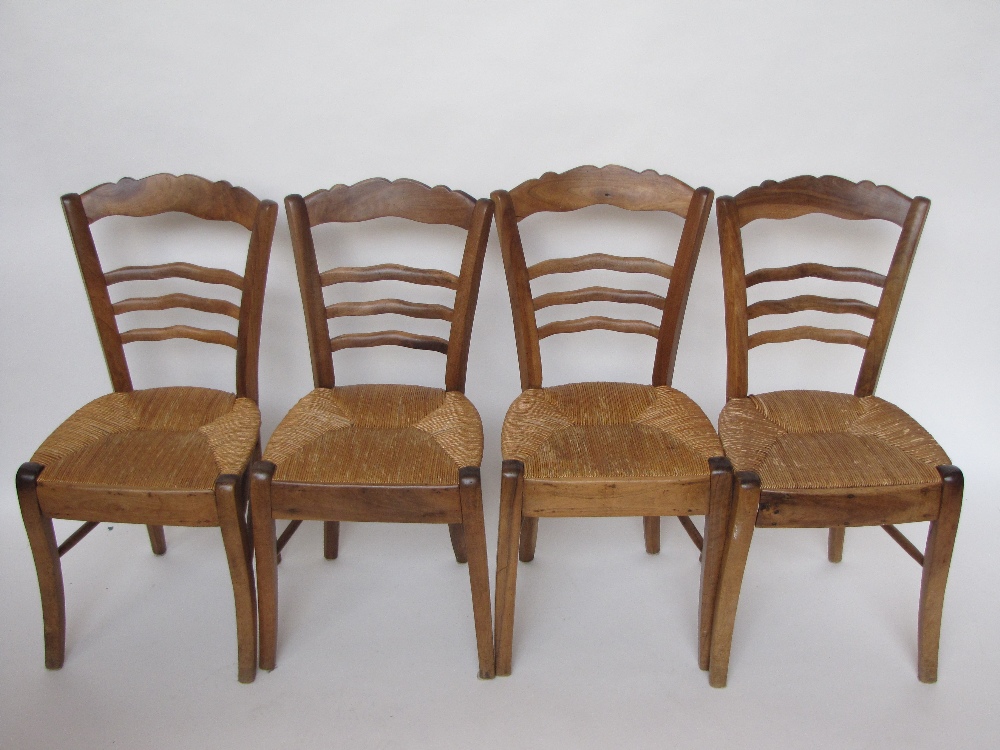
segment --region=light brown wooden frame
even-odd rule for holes
[[[159,174],[139,180],[127,178],[98,186],[82,194],[63,195],[62,204],[115,392],[133,391],[123,345],[132,341],[184,337],[236,348],[236,394],[256,401],[260,329],[264,287],[277,210],[274,201],[261,201],[245,190],[223,181],[213,183],[198,176]],[[146,523],[153,552],[159,556],[167,551],[163,525],[220,527],[229,564],[235,598],[240,682],[252,682],[256,668],[256,609],[247,521],[247,495],[244,477],[220,474],[213,490],[202,492],[150,491],[119,488],[97,488],[87,485],[49,490],[37,482],[45,467],[28,461],[19,469],[16,483],[21,510],[35,562],[42,600],[46,667],[61,668],[65,652],[65,610],[60,558],[100,522]],[[228,271],[180,263],[103,271],[89,225],[108,216],[142,217],[177,211],[204,219],[236,222],[251,231],[244,277]],[[150,298],[132,298],[112,305],[107,286],[127,280],[185,278],[237,287],[242,293],[239,307],[225,301],[179,294]],[[134,310],[159,310],[183,307],[235,317],[238,321],[238,336],[185,326],[120,332],[115,316]],[[56,545],[52,518],[68,518],[87,522],[60,546]]]
[[[800,176],[780,182],[768,181],[732,197],[719,197],[717,207],[725,294],[728,356],[727,399],[748,396],[748,349],[760,344],[805,339],[861,346],[865,351],[854,393],[860,397],[873,395],[930,201],[922,197],[909,198],[893,189],[866,181],[856,183],[835,176]],[[834,563],[842,559],[845,526],[879,525],[924,568],[920,600],[918,678],[925,682],[935,682],[944,591],[961,507],[963,478],[957,466],[939,465],[940,483],[916,486],[787,491],[761,489],[759,477],[753,472],[739,472],[722,572],[712,641],[710,683],[720,688],[726,684],[735,613],[754,527],[829,527],[828,558]],[[745,273],[741,228],[758,219],[787,219],[818,212],[848,220],[885,220],[902,227],[887,275],[859,268],[837,268],[814,263]],[[759,283],[796,279],[807,277],[866,283],[883,288],[877,307],[858,301],[809,296],[747,304],[746,287]],[[869,336],[854,332],[807,327],[748,334],[748,320],[763,315],[808,310],[861,315],[873,319]],[[926,551],[923,556],[893,525],[897,523],[931,521]]]
[[[446,354],[445,389],[464,393],[470,339],[494,203],[489,200],[476,200],[464,193],[439,186],[432,188],[414,180],[373,178],[351,186],[339,185],[306,196],[289,195],[285,201],[306,321],[315,387],[334,388],[335,382],[332,353],[344,348],[389,345],[437,351]],[[479,659],[479,677],[492,679],[494,666],[487,556],[479,466],[467,466],[456,472],[454,486],[331,485],[274,480],[275,464],[262,461],[255,463],[251,485],[259,600],[260,668],[273,669],[276,662],[277,607],[277,568],[280,552],[302,520],[324,520],[324,555],[333,560],[339,553],[339,521],[448,523],[454,553],[459,563],[468,563]],[[399,217],[422,223],[453,225],[468,232],[459,276],[443,271],[388,264],[359,268],[337,268],[319,272],[311,227],[332,222],[360,222],[384,217]],[[454,308],[389,299],[363,303],[341,302],[325,306],[322,287],[340,282],[394,280],[439,286],[456,291]],[[448,340],[396,331],[329,336],[328,319],[346,315],[376,315],[388,313],[450,321]],[[275,518],[292,520],[280,538],[276,537]]]
[[[539,340],[548,335],[596,329],[651,335],[658,340],[651,381],[653,386],[671,385],[676,353],[693,273],[711,209],[713,192],[705,187],[694,189],[674,178],[649,170],[639,173],[620,166],[582,166],[561,174],[547,173],[508,191],[497,191],[492,194],[497,210],[497,221],[513,314],[522,389],[542,388],[542,367]],[[660,515],[676,515],[703,555],[701,605],[699,609],[699,665],[707,670],[718,571],[721,560],[731,483],[731,466],[722,456],[711,459],[706,477],[672,480],[578,480],[549,481],[525,478],[523,463],[511,459],[503,464],[495,607],[497,675],[511,674],[514,607],[518,558],[525,563],[533,559],[539,517],[592,516],[643,516],[646,550],[653,554],[660,550]],[[632,211],[668,211],[685,220],[673,266],[651,258],[629,258],[599,254],[543,261],[530,267],[526,264],[518,223],[535,213],[571,211],[594,205],[610,205]],[[551,273],[566,273],[592,269],[651,274],[671,279],[665,298],[646,291],[594,287],[533,297],[530,280]],[[535,312],[548,306],[592,301],[642,304],[662,310],[661,325],[596,316],[537,327]],[[704,541],[688,516],[706,515],[706,531]]]

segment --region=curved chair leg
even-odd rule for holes
[[[457,562],[463,564],[468,562],[463,524],[449,524],[449,533],[454,554]]]
[[[946,585],[962,504],[964,481],[962,472],[956,466],[938,466],[938,470],[942,478],[942,500],[938,518],[931,522],[925,552],[921,588],[918,627],[918,678],[925,683],[936,683],[942,612]]]
[[[147,525],[147,530],[152,550],[154,554],[158,556],[165,554],[167,548],[166,543],[163,526],[157,525]]]
[[[337,559],[339,552],[339,539],[340,521],[324,521],[324,557],[328,560],[333,560]]]
[[[243,683],[253,682],[256,674],[257,648],[257,628],[255,588],[252,571],[249,565],[248,536],[244,518],[240,512],[242,508],[238,495],[238,477],[231,475],[222,475],[217,479],[215,487],[216,508],[232,581],[236,614],[238,653],[238,680]]]
[[[64,592],[59,555],[52,520],[42,513],[37,498],[37,480],[44,467],[38,463],[28,462],[19,467],[16,477],[16,489],[23,520],[34,559],[41,598],[46,669],[60,669],[64,663],[66,622]]]
[[[735,501],[730,514],[730,527],[719,580],[716,606],[713,623],[709,673],[709,684],[714,687],[726,687],[728,668],[735,617],[748,553],[753,534],[760,498],[760,479],[754,472],[739,472],[736,477]]]
[[[250,476],[251,498],[251,508],[254,530],[254,548],[256,560],[256,578],[258,601],[259,645],[259,668],[266,670],[274,670],[276,662],[277,607],[277,561],[275,522],[272,515],[271,494],[271,480],[276,466],[269,462],[257,462],[251,468]]]
[[[645,516],[643,519],[645,546],[647,554],[658,554],[660,551],[661,520],[659,516]]]
[[[705,517],[703,544],[699,616],[699,665],[702,670],[709,670],[711,641],[720,572],[722,567],[732,499],[732,466],[729,460],[723,457],[714,457],[709,460],[711,474],[710,479],[708,511]]]
[[[828,546],[828,558],[830,562],[837,563],[842,562],[843,549],[846,529],[843,527],[829,527]]]
[[[486,537],[482,503],[480,471],[479,467],[463,467],[459,474],[459,488],[462,516],[462,523],[468,556],[468,563],[479,660],[479,678],[492,679],[495,673],[495,659],[491,611]]]
[[[512,667],[512,635],[514,618],[519,539],[523,526],[521,516],[523,493],[523,464],[518,461],[508,460],[503,462],[500,501],[500,515],[497,553],[495,599],[496,637],[496,675],[510,675]]]
[[[522,517],[520,527],[519,557],[521,562],[530,562],[534,559],[536,547],[539,517]]]

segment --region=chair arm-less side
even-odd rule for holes
[[[963,477],[937,443],[915,420],[893,405],[873,396],[904,288],[930,204],[925,197],[908,198],[890,187],[832,177],[801,176],[780,182],[768,181],[732,197],[719,197],[717,207],[725,291],[728,352],[727,403],[719,419],[720,437],[737,473],[737,489],[721,578],[711,653],[710,683],[720,688],[726,684],[735,613],[754,527],[829,527],[828,559],[841,561],[845,526],[880,526],[923,567],[918,634],[918,678],[925,682],[935,682],[944,591],[961,507]],[[886,276],[863,268],[839,267],[810,262],[745,272],[742,227],[759,219],[786,220],[816,212],[848,220],[884,220],[902,228]],[[822,391],[782,391],[748,396],[748,351],[758,346],[804,339],[860,347],[865,351],[853,396]],[[877,306],[855,299],[837,299],[808,295],[746,304],[748,286],[807,278],[867,284],[882,289]],[[870,333],[805,326],[748,333],[748,320],[806,310],[862,316],[872,321]],[[894,527],[897,523],[931,521],[926,551],[922,554]]]
[[[456,560],[468,562],[481,678],[492,678],[494,661],[486,545],[480,482],[482,427],[479,415],[464,394],[470,340],[493,204],[441,186],[433,188],[412,180],[370,179],[351,186],[341,185],[306,196],[290,195],[285,200],[306,321],[315,389],[300,400],[278,425],[253,473],[252,500],[259,599],[261,669],[274,669],[277,651],[277,570],[281,550],[303,520],[324,520],[324,549],[327,560],[338,557],[340,521],[448,523]],[[459,273],[387,263],[361,267],[338,267],[319,272],[312,228],[329,223],[364,222],[389,217],[456,227],[466,237]],[[333,354],[345,349],[388,345],[445,353],[445,389],[390,384],[335,385]],[[395,281],[454,290],[454,306],[389,299],[324,303],[323,288],[345,283]],[[447,322],[448,338],[393,330],[330,336],[329,321],[384,313]],[[287,519],[291,522],[277,538],[274,519]]]
[[[62,202],[114,390],[80,409],[57,429],[18,471],[16,484],[20,505],[36,566],[42,600],[46,667],[61,668],[65,651],[65,609],[60,558],[101,522],[146,524],[154,554],[166,552],[163,525],[220,526],[235,596],[240,682],[252,682],[256,669],[256,607],[247,522],[246,470],[260,452],[257,372],[263,295],[277,208],[273,201],[261,201],[242,188],[189,175],[160,174],[140,180],[126,179],[63,197]],[[89,226],[109,216],[145,217],[177,211],[206,220],[235,222],[251,232],[244,274],[181,262],[103,270]],[[126,343],[186,338],[236,349],[236,394],[203,388],[181,387],[134,390],[125,354]],[[136,311],[157,311],[184,308],[236,319],[237,334],[182,325],[120,331],[117,317]],[[157,281],[176,277],[240,290],[240,303],[177,292],[155,297],[128,297],[112,304],[109,286],[136,281]],[[83,520],[85,524],[57,547],[52,518]]]
[[[694,189],[669,176],[650,171],[640,173],[618,166],[583,166],[561,174],[550,173],[493,195],[512,308],[523,394],[509,408],[503,430],[503,465],[495,608],[498,675],[510,674],[512,667],[514,609],[518,560],[533,560],[539,517],[594,516],[643,516],[646,551],[656,554],[660,547],[660,515],[676,515],[703,555],[701,603],[699,609],[699,665],[707,670],[717,578],[722,555],[731,486],[731,470],[712,425],[697,404],[671,386],[675,356],[692,277],[714,196],[707,188]],[[593,254],[526,264],[519,223],[538,212],[564,212],[602,204],[630,211],[667,211],[685,220],[673,266],[653,258]],[[581,383],[543,388],[540,341],[550,336],[594,329],[653,336],[657,342],[650,386],[633,383]],[[595,269],[670,279],[666,296],[643,290],[594,287],[536,295],[531,285],[537,277]],[[548,306],[606,302],[652,307],[661,312],[659,325],[645,321],[593,316],[538,325],[535,312]],[[706,515],[704,539],[688,516]]]

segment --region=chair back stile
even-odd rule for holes
[[[913,258],[931,202],[923,197],[910,198],[889,187],[865,181],[856,183],[834,176],[819,177],[802,176],[780,182],[768,181],[732,197],[724,196],[717,200],[725,295],[728,356],[727,399],[742,398],[748,395],[748,351],[760,345],[806,339],[857,346],[865,350],[853,395],[864,397],[874,393]],[[745,272],[741,227],[759,219],[789,219],[816,212],[849,220],[885,220],[902,227],[886,276],[863,268],[837,267],[813,263]],[[812,278],[868,284],[882,289],[877,306],[855,299],[837,299],[812,295],[766,300],[747,305],[747,287],[763,283],[801,279]],[[801,326],[748,334],[748,320],[767,315],[786,314],[805,310],[858,315],[873,320],[868,336],[851,330]]]
[[[432,188],[414,180],[373,178],[351,186],[340,185],[305,196],[290,195],[285,200],[305,315],[315,387],[334,388],[335,380],[332,354],[340,349],[389,345],[440,352],[446,355],[445,389],[464,392],[470,337],[494,202],[475,199],[463,192],[440,186]],[[320,272],[311,229],[330,222],[359,222],[393,216],[423,223],[452,225],[468,231],[459,276],[446,271],[387,263],[363,267],[339,267]],[[454,307],[395,299],[324,304],[323,287],[345,282],[365,282],[391,280],[455,290]],[[416,318],[440,319],[451,323],[448,339],[394,330],[344,334],[330,338],[328,320],[339,317],[393,314]]]
[[[539,341],[551,335],[597,329],[648,335],[658,339],[651,381],[654,386],[671,385],[677,346],[694,269],[709,216],[713,194],[708,188],[693,189],[676,179],[650,170],[638,173],[620,166],[595,167],[586,165],[561,174],[549,173],[510,190],[493,193],[510,297],[512,305],[522,389],[542,388],[542,367]],[[568,212],[593,205],[609,205],[632,211],[666,211],[684,218],[684,226],[673,266],[652,258],[615,256],[598,253],[576,257],[547,260],[528,266],[525,259],[518,223],[537,212]],[[670,281],[666,297],[646,291],[592,287],[533,296],[530,282],[542,276],[596,269],[657,275]],[[595,316],[537,325],[535,311],[551,306],[586,302],[609,302],[650,306],[662,311],[660,323]]]
[[[133,387],[123,345],[136,341],[157,341],[182,337],[236,349],[236,395],[257,401],[259,346],[264,288],[277,211],[274,201],[260,201],[247,191],[224,181],[212,182],[196,176],[160,174],[138,180],[127,178],[95,187],[81,195],[73,193],[62,197],[62,204],[92,310],[114,391],[131,392]],[[184,263],[122,267],[104,273],[89,225],[108,216],[142,217],[177,211],[207,220],[236,222],[251,232],[244,276],[225,270]],[[233,287],[241,291],[240,305],[220,299],[176,293],[155,297],[134,297],[112,304],[107,287],[121,282],[154,280],[180,278]],[[237,335],[183,325],[160,328],[143,328],[120,331],[116,316],[140,310],[162,310],[184,308],[231,317],[238,321]]]

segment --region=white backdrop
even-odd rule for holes
[[[657,170],[728,195],[761,181],[811,173],[870,180],[934,201],[877,391],[926,425],[967,475],[966,503],[945,611],[939,684],[925,687],[915,679],[917,569],[876,529],[850,532],[843,565],[828,565],[822,531],[763,532],[755,538],[735,637],[729,689],[710,691],[693,653],[697,560],[676,523],[665,521],[664,553],[647,558],[636,520],[542,522],[537,560],[521,569],[513,677],[477,683],[467,581],[438,528],[349,526],[337,563],[322,563],[317,528],[303,528],[283,563],[279,669],[248,687],[236,685],[231,595],[217,531],[169,529],[167,557],[152,559],[140,528],[106,528],[67,557],[68,656],[61,673],[42,669],[41,608],[11,480],[0,506],[0,566],[6,605],[0,613],[0,745],[18,746],[309,745],[345,740],[354,746],[578,746],[678,744],[861,746],[884,744],[975,746],[996,733],[999,659],[992,637],[1000,623],[992,526],[998,521],[996,491],[987,486],[999,414],[993,375],[998,364],[997,247],[1000,7],[990,2],[589,2],[258,3],[174,1],[0,4],[0,205],[5,411],[0,430],[0,475],[9,477],[63,418],[110,386],[60,210],[58,196],[126,176],[188,172],[240,185],[271,200],[370,177],[408,177],[484,196],[549,171],[607,162]],[[495,545],[501,417],[519,389],[509,305],[495,235],[490,239],[466,391],[482,413],[486,430],[485,499],[489,542]],[[273,246],[262,342],[261,395],[265,440],[286,410],[311,387],[308,352],[283,210]],[[718,241],[713,214],[692,289],[674,380],[715,420],[725,400],[725,349]],[[595,209],[526,226],[538,255],[655,252],[676,243],[677,221]],[[593,332],[544,343],[546,384],[593,379],[648,380],[653,346],[629,336]],[[751,391],[800,386],[851,391],[861,354],[802,342],[751,355]],[[192,342],[130,348],[136,387],[172,383],[231,388],[231,356]],[[865,265],[885,228],[814,220],[760,229],[752,239],[788,255],[814,244],[844,265]],[[440,382],[444,358],[384,348],[337,359],[338,382]],[[159,241],[152,232],[98,223],[98,239],[129,247]],[[406,258],[401,221],[373,234],[384,247]],[[155,224],[199,248],[187,222],[165,216]],[[351,259],[364,227],[328,236]],[[224,227],[210,237],[230,249],[242,239]],[[431,231],[414,250],[455,235]]]

